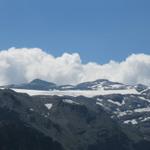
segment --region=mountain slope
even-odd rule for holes
[[[77,89],[86,90],[97,90],[102,88],[106,90],[110,90],[115,89],[113,90],[121,89],[125,89],[130,87],[128,86],[117,82],[113,82],[105,79],[101,79],[94,81],[90,82],[86,82],[78,84],[75,88]]]
[[[30,89],[39,90],[43,90],[56,89],[57,88],[56,84],[42,80],[38,79],[36,79],[28,83],[18,84],[16,84],[3,86],[0,87],[6,88],[10,88],[23,89]]]
[[[63,150],[63,149],[60,143],[56,142],[54,142],[52,138],[46,136],[37,130],[31,127],[20,120],[15,112],[11,111],[7,111],[4,109],[0,109],[0,149],[3,150],[40,150],[44,149],[45,150],[49,150],[50,148],[54,150]]]
[[[114,150],[118,149],[121,150],[139,150],[137,145],[141,145],[141,143],[145,143],[143,150],[148,150],[150,147],[150,142],[144,139],[142,134],[137,131],[131,135],[137,138],[135,140],[126,132],[132,130],[132,128],[123,129],[117,122],[112,120],[107,112],[100,106],[95,103],[95,99],[88,98],[80,96],[81,97],[73,97],[65,96],[67,97],[49,96],[37,96],[31,97],[26,94],[20,94],[15,92],[11,90],[0,90],[0,129],[1,147],[6,150],[10,150],[10,144],[13,145],[12,149],[17,150],[28,150],[33,149],[43,150],[50,149],[55,150],[59,149],[70,150]]]

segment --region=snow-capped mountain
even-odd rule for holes
[[[40,116],[40,118],[44,117],[44,119],[54,121],[54,124],[63,124],[63,128],[62,125],[59,130],[65,130],[62,132],[71,132],[65,128],[66,124],[69,120],[73,118],[75,119],[73,124],[76,124],[78,122],[82,122],[79,128],[83,129],[79,130],[74,126],[71,125],[71,130],[75,130],[76,132],[86,134],[87,138],[92,135],[85,132],[83,128],[87,128],[87,124],[84,119],[89,116],[83,113],[87,108],[92,118],[86,118],[89,120],[96,117],[99,109],[108,115],[108,118],[113,121],[122,128],[124,133],[131,138],[135,136],[142,135],[142,139],[150,140],[150,87],[141,84],[135,85],[128,85],[103,79],[98,80],[90,82],[81,83],[77,85],[63,85],[59,86],[54,83],[44,81],[36,79],[29,83],[25,84],[4,86],[0,88],[10,88],[15,91],[21,93],[26,93],[30,95],[28,98],[31,102],[34,98],[34,104],[28,102],[29,111],[33,113],[38,112]],[[17,94],[9,90],[3,90],[5,91],[0,93],[5,96],[5,92],[8,97],[15,101],[19,104],[21,99],[22,99],[21,95],[28,96],[25,94]],[[47,130],[42,124],[35,124],[35,128],[41,128],[41,132],[45,134],[51,135],[54,129]],[[51,136],[63,147],[67,147],[66,143],[60,139],[55,134],[59,133],[55,133]],[[135,135],[129,136],[126,127],[129,131],[135,129]],[[72,147],[70,142],[70,149],[79,149],[76,147]],[[99,132],[95,125],[96,124],[90,124],[96,128],[97,132]],[[11,108],[19,107],[11,104]],[[65,114],[59,116],[58,113],[62,112]],[[17,95],[18,99],[16,100],[13,95]],[[75,140],[73,144],[77,144]],[[94,122],[98,122],[95,119]],[[77,117],[81,117],[80,119]],[[111,124],[110,122],[107,124]],[[64,134],[64,138],[66,138]]]
[[[1,88],[21,89],[30,90],[50,91],[64,91],[64,94],[66,90],[67,94],[69,91],[77,92],[81,91],[79,92],[83,93],[83,91],[91,91],[100,92],[98,93],[94,93],[100,95],[102,92],[102,90],[104,94],[120,93],[120,92],[125,93],[135,93],[141,92],[147,89],[148,89],[148,87],[144,85],[140,84],[136,85],[126,85],[121,83],[115,82],[110,81],[105,79],[101,79],[94,81],[81,83],[76,85],[58,85],[54,83],[45,81],[38,79],[36,79],[30,82],[31,83],[26,83],[14,85],[9,85],[1,86]]]
[[[78,84],[75,88],[77,89],[86,90],[84,89],[89,90],[97,90],[101,89],[108,90],[112,90],[123,89],[127,89],[131,88],[130,86],[122,84],[117,82],[113,82],[105,79],[101,79],[91,82],[86,82]]]
[[[0,149],[3,149],[5,147],[6,150],[12,149],[19,150],[23,147],[23,149],[40,150],[46,150],[50,149],[55,150],[100,150],[149,150],[150,146],[149,138],[147,133],[143,132],[150,129],[148,127],[138,128],[135,120],[132,120],[130,126],[130,121],[126,121],[125,123],[121,123],[116,119],[112,117],[113,113],[117,108],[122,107],[127,104],[130,100],[122,95],[99,96],[97,97],[89,98],[81,96],[77,97],[65,96],[61,97],[57,96],[30,96],[26,94],[17,93],[8,89],[0,90],[0,138],[1,140],[0,145]],[[143,120],[147,120],[144,117]]]

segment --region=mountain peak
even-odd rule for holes
[[[55,85],[57,84],[43,80],[37,78],[37,79],[32,80],[30,83],[31,84],[48,84],[48,85],[50,84],[53,85],[51,84]]]
[[[38,83],[36,82],[42,82],[40,81],[44,82],[42,81],[47,82],[43,80],[37,78],[37,79],[32,80],[30,83],[36,83],[34,82]]]

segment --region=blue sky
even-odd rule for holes
[[[143,53],[150,54],[150,0],[0,0],[0,49],[7,49],[11,47],[25,47],[29,48],[34,47],[38,47],[43,49],[54,56],[58,56],[66,52],[72,53],[74,52],[78,52],[84,62],[93,61],[100,63],[105,63],[112,59],[115,60],[120,61],[124,59],[132,53]]]

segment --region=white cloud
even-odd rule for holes
[[[109,79],[109,80],[121,82],[131,84],[141,83],[146,84],[150,84],[150,55],[142,54],[132,54],[125,60],[121,62],[111,61],[106,64],[98,64],[91,62],[86,64],[82,64],[80,56],[76,53],[72,54],[65,53],[59,57],[55,57],[47,53],[40,49],[36,48],[29,49],[25,48],[19,49],[11,48],[7,50],[0,51],[0,85],[15,83],[19,83],[28,82],[36,78],[38,78],[59,84],[74,84],[86,81],[90,81],[102,78]]]

